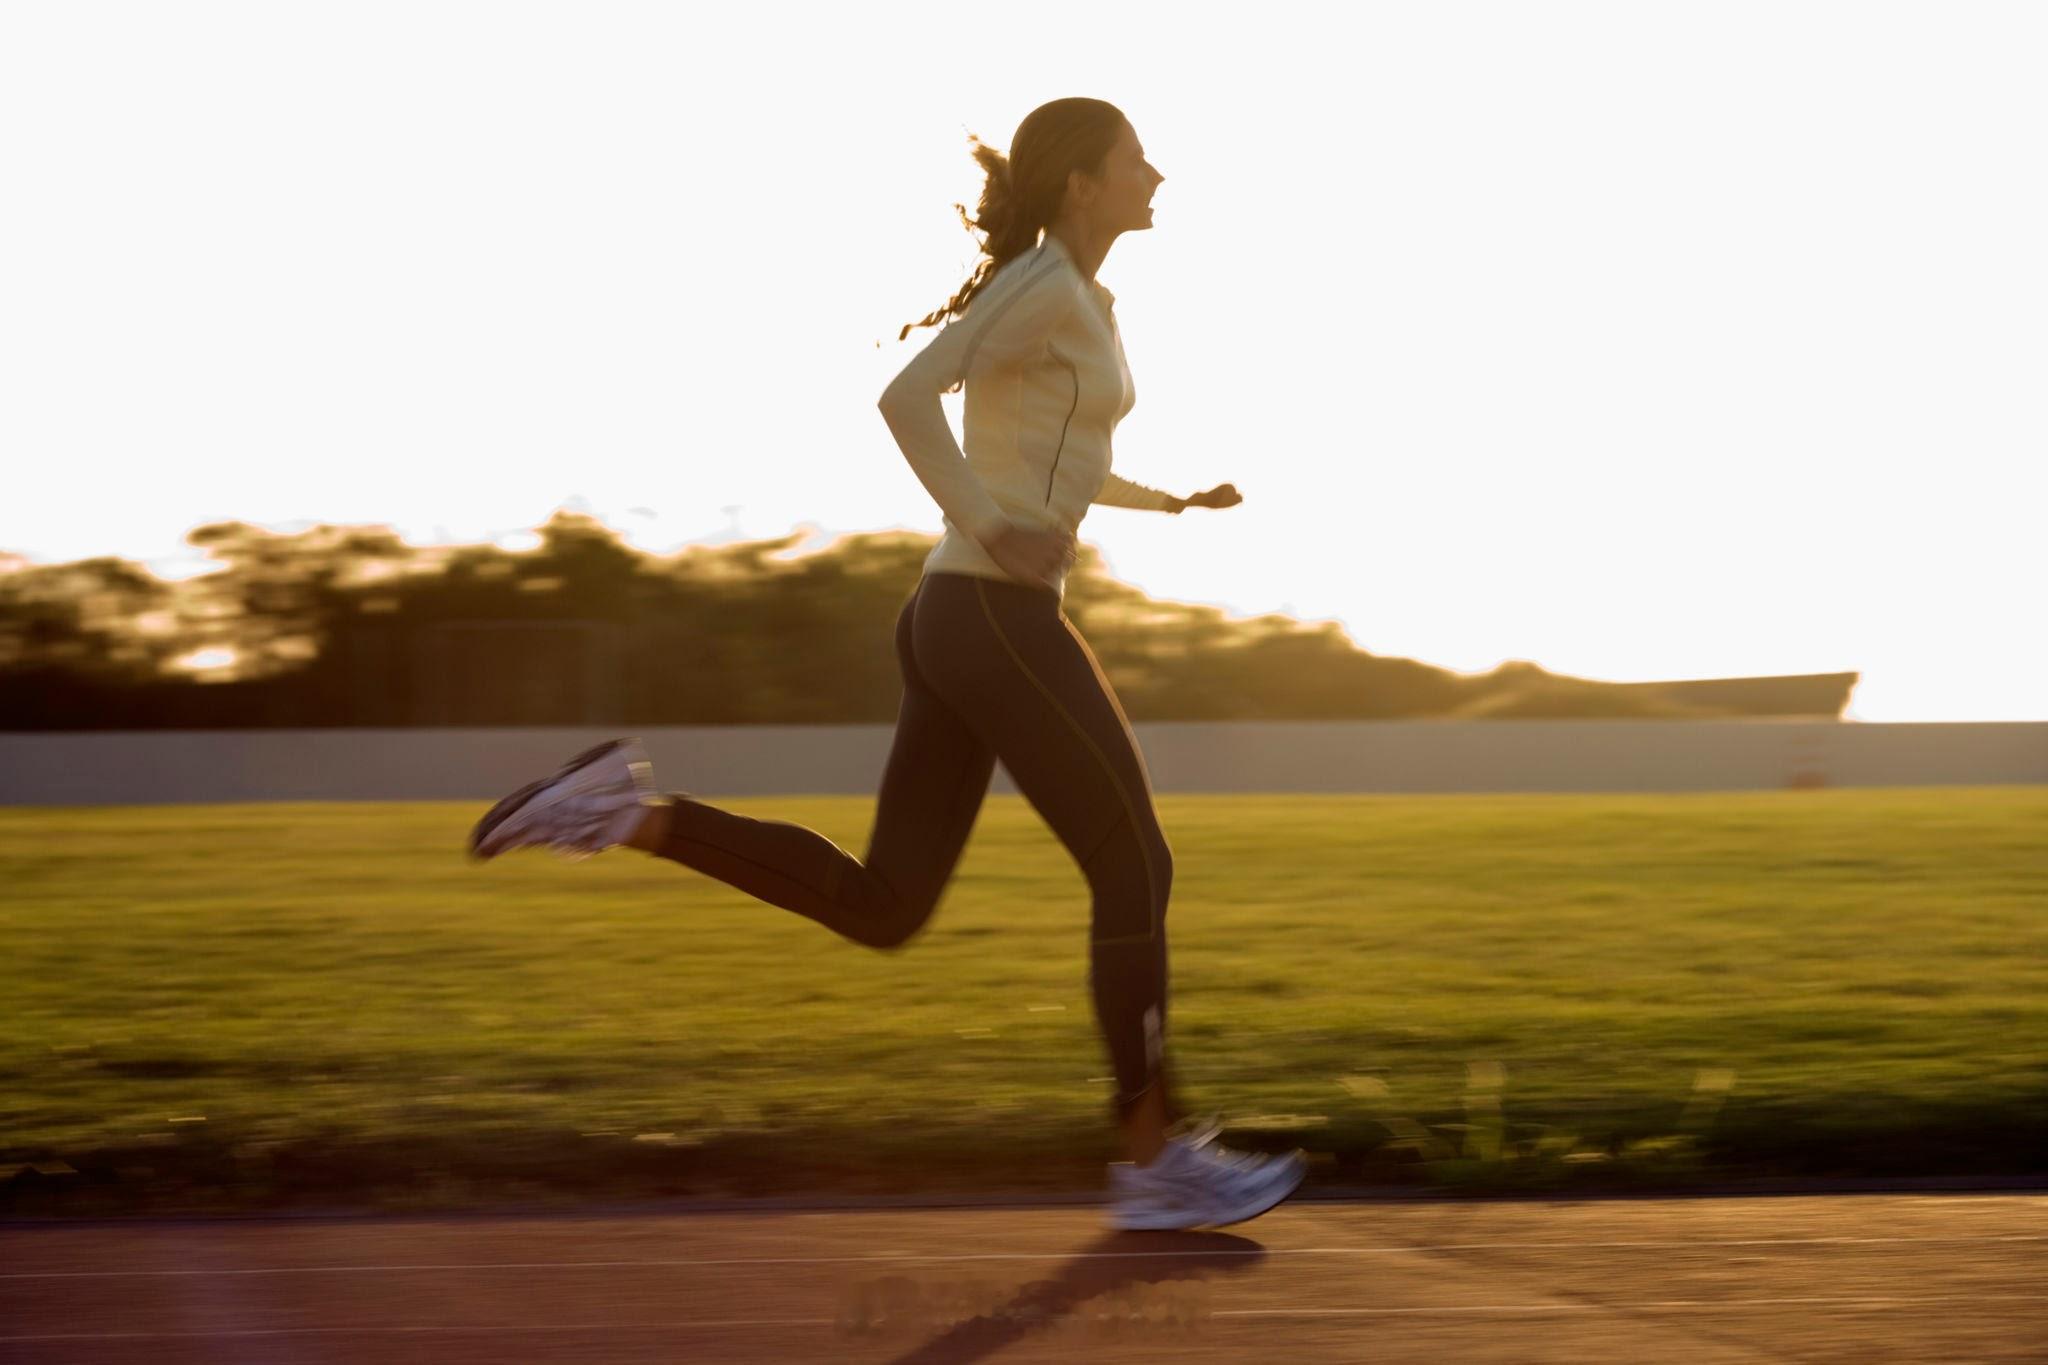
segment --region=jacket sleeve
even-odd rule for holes
[[[951,430],[939,396],[977,376],[1034,358],[1079,299],[1075,277],[1060,258],[1041,249],[1009,264],[975,296],[964,313],[944,327],[884,390],[878,405],[910,467],[950,521],[984,543],[1002,531],[1009,521],[973,472]]]
[[[1092,502],[1101,505],[1163,511],[1172,510],[1173,496],[1164,492],[1122,478],[1111,472]]]

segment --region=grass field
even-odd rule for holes
[[[992,797],[949,896],[926,933],[896,954],[866,950],[671,864],[623,849],[579,865],[528,852],[475,867],[460,852],[478,805],[364,803],[0,811],[0,990],[10,1027],[0,1047],[0,1162],[14,1208],[380,1202],[896,1188],[1090,1188],[1115,1150],[1086,978],[1087,893],[1079,874],[1026,805]],[[1657,795],[1160,797],[1176,859],[1171,1042],[1190,1104],[1223,1112],[1245,1145],[1308,1147],[1318,1182],[1545,1188],[1777,1174],[1904,1175],[2039,1172],[2048,1140],[2048,788],[2012,787]],[[867,799],[734,800],[732,809],[809,824],[856,851],[865,845]]]

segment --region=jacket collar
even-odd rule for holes
[[[1043,234],[1043,243],[1044,247],[1065,261],[1079,273],[1078,266],[1065,244],[1055,235],[1048,231]],[[1116,295],[1098,281],[1088,281],[1084,275],[1084,280],[1103,301],[1107,305],[1113,306]]]

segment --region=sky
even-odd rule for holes
[[[2048,720],[2048,648],[2040,628],[2048,458],[2048,188],[2039,138],[2048,121],[2048,7],[2030,3],[1603,3],[844,5],[78,2],[0,8],[0,548],[42,563],[113,554],[180,578],[204,565],[182,538],[203,522],[389,524],[416,544],[522,540],[559,507],[591,513],[650,552],[741,539],[941,526],[874,405],[889,379],[934,333],[895,334],[957,290],[979,253],[953,208],[979,192],[969,133],[1002,148],[1037,103],[1082,93],[1117,103],[1163,176],[1151,231],[1125,234],[1104,260],[1139,396],[1115,436],[1118,473],[1181,494],[1235,482],[1242,505],[1175,516],[1096,507],[1080,529],[1117,576],[1160,598],[1339,622],[1362,648],[1474,673],[1513,658],[1607,681],[1860,671],[1850,720]]]

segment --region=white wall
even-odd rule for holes
[[[1870,724],[1784,720],[1678,722],[1566,721],[1156,723],[1135,727],[1157,790],[1168,792],[1688,791],[1827,786],[2048,783],[2048,723]],[[121,804],[272,800],[481,800],[551,771],[562,759],[615,733],[585,728],[0,733],[0,805]],[[890,726],[649,728],[642,731],[662,789],[717,795],[875,792],[891,738]],[[1014,791],[999,768],[994,790]]]

